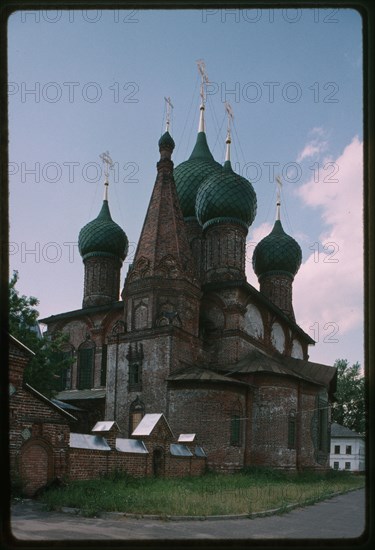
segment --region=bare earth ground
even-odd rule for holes
[[[198,520],[169,521],[165,520],[126,518],[122,516],[109,516],[105,518],[86,518],[76,515],[57,512],[47,512],[42,510],[40,504],[33,501],[24,501],[13,505],[11,513],[11,532],[16,539],[24,541],[67,541],[90,540],[94,541],[115,540],[121,541],[191,539],[211,540],[256,539],[333,539],[347,539],[356,539],[364,533],[366,517],[365,489],[361,489],[303,508],[298,508],[286,514],[254,519]]]

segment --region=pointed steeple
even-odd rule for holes
[[[127,278],[127,284],[139,278],[162,277],[177,279],[185,279],[194,280],[195,276],[193,269],[193,260],[190,247],[188,242],[183,218],[173,177],[173,163],[170,158],[174,147],[174,142],[168,131],[159,139],[160,160],[157,164],[157,176],[139,241],[135,255],[133,266]]]
[[[198,131],[196,143],[192,152],[188,160],[197,160],[214,161],[214,157],[209,149],[206,137],[205,128],[205,120],[204,116],[205,112],[206,96],[206,86],[208,82],[208,77],[206,73],[205,64],[203,60],[198,60],[197,63],[201,78],[200,91],[200,99],[201,97]]]

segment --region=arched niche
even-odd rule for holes
[[[283,353],[285,349],[285,334],[283,329],[279,323],[278,322],[274,322],[272,326],[271,333],[271,342],[274,348],[281,353]]]
[[[251,303],[247,305],[244,320],[244,330],[250,335],[258,339],[262,339],[264,335],[264,329],[263,320],[261,314],[259,310],[255,305]]]
[[[292,346],[291,357],[299,359],[303,359],[303,351],[301,343],[296,339],[293,339]]]

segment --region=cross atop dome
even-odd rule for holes
[[[230,154],[231,134],[231,124],[233,120],[234,117],[233,112],[231,106],[229,102],[225,102],[225,108],[227,115],[227,127],[226,148],[226,152],[225,161],[230,161]]]
[[[203,59],[199,59],[201,60],[197,60],[197,64],[199,72],[201,76],[200,93],[201,100],[200,111],[200,116],[198,132],[205,132],[204,114],[206,99],[206,86],[209,82],[208,77],[206,72],[205,63]]]
[[[104,165],[104,173],[105,177],[104,188],[104,200],[108,201],[108,194],[109,180],[108,182],[109,174],[109,169],[113,167],[114,163],[109,154],[109,153],[108,149],[107,151],[101,154],[100,157]]]
[[[277,187],[277,200],[276,205],[277,207],[276,212],[276,220],[280,220],[280,215],[281,197],[281,193],[282,183],[280,175],[277,175],[275,179],[276,179]]]
[[[170,122],[171,116],[171,109],[175,108],[174,107],[171,101],[171,98],[169,97],[164,97],[164,99],[166,103],[166,132],[170,133],[170,126],[171,120]]]

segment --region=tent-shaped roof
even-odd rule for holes
[[[116,431],[120,431],[118,424],[114,421],[98,421],[92,429],[92,433],[99,432],[108,432],[114,428]]]
[[[156,413],[152,414],[145,414],[140,422],[133,432],[131,436],[150,436],[153,431],[158,423],[163,419],[167,427],[172,435],[174,435],[165,417],[162,413]]]

